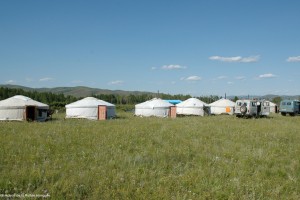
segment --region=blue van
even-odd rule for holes
[[[286,116],[286,114],[288,114],[292,116],[294,116],[298,114],[300,114],[300,101],[296,100],[284,100],[280,102],[280,107],[279,112],[281,112],[281,115]]]

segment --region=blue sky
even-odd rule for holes
[[[17,84],[31,87],[84,86],[106,89],[136,90],[154,92],[158,91],[173,94],[189,94],[193,96],[210,95],[245,95],[249,94],[256,95],[272,94],[287,95],[300,95],[300,25],[300,1],[296,0],[250,0],[246,1],[230,0],[188,0],[184,1],[170,0],[126,0],[92,1],[88,0],[76,1],[7,0],[0,2],[0,84]]]

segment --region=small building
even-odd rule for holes
[[[116,113],[115,112],[115,105],[112,104],[102,100],[92,97],[87,97],[85,98],[72,103],[65,106],[66,108],[66,118],[83,118],[95,120],[100,119],[98,120],[105,119],[109,119],[115,117]]]
[[[147,117],[151,116],[162,117],[176,117],[173,115],[171,116],[171,108],[173,111],[175,107],[173,104],[169,103],[164,100],[158,98],[154,98],[145,102],[135,105],[135,115],[138,116],[143,116]],[[173,113],[176,114],[176,113],[177,112]]]
[[[48,116],[49,107],[48,105],[31,99],[31,98],[25,96],[19,95],[17,95],[1,101],[0,102],[0,120],[4,121],[9,120],[7,121],[14,120],[21,121],[25,120],[30,121],[46,121]]]

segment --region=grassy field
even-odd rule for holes
[[[233,116],[185,117],[173,119],[147,118],[133,117],[131,113],[119,112],[118,119],[106,121],[93,121],[72,119],[64,120],[64,114],[56,115],[51,122],[41,123],[13,122],[0,122],[0,194],[49,194],[51,199],[300,199],[300,117],[283,117],[275,114],[266,119],[239,119]]]

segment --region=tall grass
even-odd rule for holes
[[[121,112],[118,119],[105,121],[95,121],[72,119],[63,119],[63,115],[54,116],[53,121],[42,123],[12,122],[0,122],[0,194],[49,194],[51,199],[300,199],[300,117],[284,117],[277,115],[262,119],[239,119],[232,116],[186,117],[173,119],[147,118],[134,117],[129,113]]]

